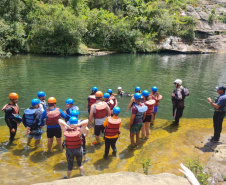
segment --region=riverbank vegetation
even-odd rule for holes
[[[151,52],[157,49],[156,45],[170,35],[179,36],[188,41],[194,40],[194,28],[196,21],[193,17],[187,16],[183,13],[186,11],[186,5],[195,5],[195,0],[108,0],[0,0],[0,55],[8,53],[41,53],[52,54],[69,55],[81,53],[81,45],[89,47],[122,52]]]

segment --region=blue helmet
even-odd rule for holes
[[[144,97],[148,97],[149,96],[149,92],[147,90],[143,90],[142,93],[142,94]]]
[[[110,98],[110,94],[108,93],[104,93],[103,98]]]
[[[36,98],[37,99],[32,99],[31,101],[31,105],[34,106],[38,104],[40,104],[40,100]]]
[[[74,110],[70,112],[70,116],[73,117],[78,117],[79,115],[79,111],[78,110]]]
[[[92,90],[92,91],[97,92],[98,90],[98,88],[97,87],[93,87]]]
[[[112,89],[108,89],[107,92],[107,93],[112,94],[113,93]]]
[[[120,112],[120,108],[117,106],[113,108],[113,114],[119,114]]]
[[[73,99],[69,98],[64,102],[67,104],[73,104]]]
[[[157,87],[155,86],[153,86],[152,89],[153,92],[157,92]]]
[[[72,117],[69,119],[69,123],[72,124],[77,124],[78,122],[78,121],[77,117]]]
[[[45,92],[41,91],[40,90],[37,94],[37,95],[39,98],[45,96],[46,96]]]
[[[135,93],[134,96],[135,100],[137,100],[141,99],[141,94],[139,93]]]
[[[135,92],[138,92],[142,89],[140,87],[136,87],[135,90]]]

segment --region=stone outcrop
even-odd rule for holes
[[[188,181],[185,178],[168,173],[164,173],[156,175],[145,175],[133,172],[120,172],[116,173],[110,173],[97,175],[80,177],[64,180],[59,180],[52,182],[44,183],[40,183],[37,185],[66,185],[77,184],[96,185],[132,185],[136,184],[145,185],[189,185]]]
[[[168,37],[158,48],[161,50],[176,52],[187,53],[226,53],[226,24],[216,19],[224,12],[226,14],[226,0],[203,0],[199,2],[197,7],[189,5],[187,7],[187,12],[183,13],[183,15],[191,16],[196,18],[197,22],[195,30],[196,37],[192,43],[185,42],[181,38],[177,37]],[[215,10],[215,18],[211,24],[209,18],[211,14],[212,10]]]
[[[210,178],[208,179],[209,183],[209,185],[213,185],[222,184],[226,180],[226,135],[222,135],[219,143],[208,143],[203,147],[203,151],[206,152],[213,152],[213,153],[205,167],[205,171],[209,173],[210,173]]]

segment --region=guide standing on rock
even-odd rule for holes
[[[187,88],[183,86],[182,85],[182,80],[178,79],[177,79],[172,83],[175,85],[176,89],[173,91],[172,95],[173,111],[173,116],[175,119],[174,125],[178,125],[179,123],[179,119],[182,117],[184,108],[185,107],[184,105],[185,97],[188,96],[189,96],[189,92]]]
[[[215,111],[213,117],[214,132],[214,136],[209,140],[214,143],[218,142],[220,138],[220,134],[222,130],[222,126],[223,120],[225,116],[226,108],[226,96],[225,92],[226,88],[223,86],[218,86],[220,87],[216,87],[217,91],[217,92],[219,95],[217,99],[216,99],[214,104],[211,98],[207,98],[207,101],[214,107]]]

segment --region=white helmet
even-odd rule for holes
[[[118,87],[118,90],[122,89],[122,87]]]
[[[182,81],[183,80],[177,79],[173,82],[173,84],[177,84],[182,85]]]

